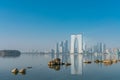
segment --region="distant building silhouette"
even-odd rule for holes
[[[59,43],[57,43],[56,46],[56,53],[59,53]]]
[[[68,47],[68,40],[64,40],[66,41],[61,41],[61,42],[56,44],[56,53],[59,53],[57,54],[62,53],[68,53],[69,52]]]

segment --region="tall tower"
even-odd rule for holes
[[[57,43],[56,46],[56,53],[59,53],[59,43]]]
[[[71,35],[71,48],[70,53],[75,53],[75,48],[77,45],[77,53],[82,53],[83,51],[83,44],[82,35],[80,34],[78,35]]]
[[[68,53],[69,52],[68,49],[68,40],[65,40],[64,43],[64,53]]]

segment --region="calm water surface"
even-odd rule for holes
[[[52,61],[52,56],[50,55],[30,54],[21,54],[20,56],[16,57],[17,56],[13,57],[15,56],[0,57],[0,79],[3,80],[120,80],[120,62],[114,63],[112,65],[98,64],[95,63],[93,61],[92,64],[86,64],[82,62],[85,60],[94,60],[95,58],[96,57],[88,56],[84,57],[80,54],[81,55],[75,55],[59,56],[64,62],[69,62],[73,65],[69,66],[58,66],[54,67],[54,69],[48,67],[48,63],[51,59]],[[16,74],[11,73],[11,70],[14,68],[19,68],[17,69],[26,68],[28,67],[32,67],[31,69],[27,69],[26,72],[26,74],[21,74],[19,73],[15,75]],[[117,57],[119,57],[118,55]]]

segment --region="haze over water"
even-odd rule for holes
[[[45,54],[43,55],[37,54],[33,53],[35,54],[22,54],[18,56],[13,57],[9,56],[4,57],[0,57],[0,61],[1,65],[0,70],[0,78],[4,80],[36,80],[40,79],[45,80],[79,80],[89,80],[87,79],[94,80],[99,80],[103,79],[112,80],[119,80],[120,78],[119,74],[119,70],[120,62],[109,64],[97,63],[99,64],[94,63],[94,60],[99,59],[102,57],[107,58],[109,58],[109,56],[110,55],[101,55],[97,56],[91,55],[84,55],[80,54],[76,55],[59,55],[63,62],[69,62],[72,64],[69,66],[64,66],[66,65],[61,66],[51,67],[49,69],[48,62],[53,58],[51,54]],[[19,69],[24,68],[28,69],[26,70],[26,74],[23,74],[19,73],[15,75],[16,74],[11,73],[11,71],[13,68],[17,68]],[[93,62],[90,64],[82,63],[86,60],[90,60]],[[119,55],[113,55],[116,56],[113,58],[119,60]],[[27,67],[33,67],[29,69]]]
[[[119,38],[120,30],[120,0],[0,0],[0,51],[3,50],[0,54],[0,79],[3,80],[120,80],[120,67],[119,69],[120,63],[119,55],[120,53],[120,36]],[[70,52],[70,42],[70,35],[76,35],[81,33],[84,39],[81,38],[82,43],[81,44],[81,51],[84,50],[82,46],[86,47],[87,51],[83,51],[83,54],[63,54],[56,55],[51,53],[57,53],[56,44],[57,42],[59,45],[59,41],[62,41],[62,47],[58,45],[62,51]],[[72,65],[62,65],[48,66],[48,62],[59,57],[64,63],[69,63]],[[18,70],[22,69],[26,69],[26,73],[21,73],[19,72],[15,74],[11,73],[14,68],[18,68]],[[10,55],[13,54],[10,50],[19,50],[23,53],[16,55]],[[74,45],[76,41],[81,39],[77,36],[73,36],[73,43]],[[66,50],[62,50],[64,46],[64,40],[66,40],[66,44],[67,46]],[[8,50],[9,54],[4,54],[4,50]],[[104,59],[111,62],[104,63]],[[41,52],[46,54],[37,54]],[[96,60],[101,60],[98,62],[94,60]],[[77,44],[81,41],[78,41]],[[102,53],[104,54],[97,54]]]

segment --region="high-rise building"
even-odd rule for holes
[[[105,53],[106,49],[106,45],[102,43],[96,43],[98,44],[94,46],[94,52],[101,53]]]
[[[77,50],[77,53],[82,53],[83,51],[83,46],[82,35],[80,34],[78,35],[71,35],[71,46],[70,53],[75,53]]]
[[[69,52],[68,47],[68,40],[64,40],[66,41],[62,41],[56,44],[56,53],[68,53]]]
[[[59,53],[63,53],[64,45],[63,47],[63,42],[62,40],[59,44]]]
[[[56,53],[59,53],[59,43],[57,43],[56,46]]]
[[[86,51],[86,48],[87,46],[85,42],[83,42],[83,51]]]
[[[64,53],[68,53],[69,52],[68,47],[68,40],[66,40],[64,41],[64,45],[63,49],[64,47],[63,51]]]
[[[51,59],[54,59],[55,57],[55,50],[53,49],[51,49]]]
[[[106,45],[102,43],[99,43],[98,46],[98,53],[104,53],[106,48]]]
[[[105,53],[106,49],[106,45],[104,43],[102,46],[102,53]]]

